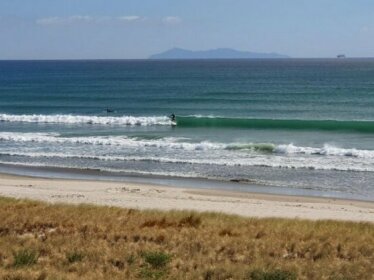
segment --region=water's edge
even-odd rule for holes
[[[362,195],[352,194],[330,191],[322,191],[307,189],[288,188],[276,186],[260,185],[249,182],[233,180],[227,181],[222,181],[214,179],[198,178],[186,178],[149,175],[132,175],[121,173],[116,173],[91,169],[64,168],[58,167],[40,167],[16,165],[0,164],[0,174],[34,177],[36,178],[55,179],[89,180],[136,183],[149,184],[172,187],[191,189],[215,190],[222,191],[237,192],[279,195],[300,197],[323,198],[327,198],[345,200],[354,200],[359,201],[374,202],[374,201]]]

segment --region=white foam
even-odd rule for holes
[[[41,157],[48,158],[61,158],[72,159],[76,158],[81,159],[86,159],[108,161],[150,161],[162,163],[176,163],[199,164],[209,164],[226,165],[230,165],[230,162],[226,162],[226,160],[218,160],[212,163],[211,159],[188,159],[184,158],[182,159],[166,157],[139,156],[110,156],[104,155],[74,154],[47,152],[6,152],[4,153],[0,153],[0,155],[17,156],[23,156],[33,158],[37,158]]]
[[[41,167],[47,167],[72,169],[91,170],[97,170],[103,172],[120,173],[133,174],[151,176],[179,177],[182,178],[199,178],[214,179],[216,178],[203,177],[196,173],[192,172],[187,172],[189,173],[184,172],[178,173],[180,172],[164,172],[150,171],[146,171],[131,169],[123,169],[101,168],[83,168],[80,166],[74,166],[59,164],[55,164],[33,163],[23,163],[4,161],[0,161],[0,164],[15,166]]]
[[[291,143],[287,145],[277,145],[273,152],[284,154],[299,154],[314,155],[337,156],[343,156],[363,158],[374,158],[374,151],[370,150],[361,150],[353,148],[348,149],[336,147],[328,144],[325,144],[322,148],[308,147],[304,147],[296,146]]]
[[[299,155],[297,154],[307,155],[349,157],[370,159],[374,159],[374,150],[361,150],[353,148],[341,148],[326,144],[322,148],[314,147],[295,146],[294,144],[280,145],[276,145],[269,143],[262,144],[260,143],[221,143],[205,141],[196,143],[186,142],[189,139],[183,138],[171,137],[167,137],[159,139],[143,139],[131,138],[124,136],[99,136],[77,137],[62,137],[55,133],[29,133],[7,132],[0,132],[0,141],[25,142],[45,143],[68,144],[96,145],[111,146],[118,146],[126,148],[153,148],[170,149],[192,151],[221,150],[229,149],[231,153],[241,153],[240,150],[249,151],[255,154],[261,154],[263,149],[264,152],[271,151],[275,154],[282,155]],[[232,147],[241,148],[237,150]]]
[[[141,161],[159,163],[184,164],[198,164],[222,166],[256,167],[267,167],[293,169],[331,170],[342,171],[374,171],[374,160],[361,160],[357,158],[347,157],[340,158],[338,157],[306,157],[300,156],[294,157],[276,156],[267,156],[261,155],[254,157],[234,158],[225,158],[216,155],[212,157],[205,153],[199,158],[190,154],[183,157],[177,154],[162,157],[147,155],[134,156],[120,155],[99,155],[83,152],[75,154],[71,154],[58,152],[24,152],[15,151],[11,152],[0,153],[0,156],[24,156],[32,158],[50,158],[81,159],[107,161],[134,161],[139,162]]]
[[[72,124],[88,124],[111,125],[140,126],[167,125],[171,125],[172,123],[169,117],[163,116],[151,116],[147,117],[143,116],[138,117],[132,116],[120,116],[116,117],[104,116],[95,116],[73,115],[30,115],[20,115],[4,114],[0,114],[0,121],[7,122],[15,122],[38,123],[45,123]]]
[[[130,148],[148,148],[146,147],[175,149],[188,150],[198,150],[221,149],[225,147],[225,144],[213,143],[206,141],[197,143],[181,142],[177,142],[181,139],[174,137],[168,137],[160,139],[143,140],[139,140],[135,138],[129,138],[125,136],[102,136],[80,137],[59,137],[58,134],[38,133],[28,133],[6,132],[0,132],[0,141],[27,142],[48,143],[71,144],[105,145],[114,146],[120,146]]]

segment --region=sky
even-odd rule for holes
[[[146,58],[153,54],[175,47],[196,50],[202,50],[218,48],[233,48],[238,50],[258,52],[275,52],[295,57],[334,57],[338,54],[345,54],[349,57],[374,57],[374,0],[368,0],[7,0],[0,0],[0,59],[129,59]]]

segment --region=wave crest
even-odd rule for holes
[[[155,148],[170,149],[192,151],[197,151],[218,150],[236,153],[242,153],[241,157],[245,156],[245,153],[289,155],[296,155],[300,154],[314,156],[340,156],[360,158],[367,158],[374,159],[374,150],[363,150],[352,148],[342,148],[327,144],[322,147],[317,147],[297,146],[293,144],[281,144],[277,145],[272,143],[221,143],[205,141],[199,142],[188,142],[186,138],[169,137],[154,139],[148,139],[134,138],[123,136],[97,136],[75,137],[62,137],[58,134],[54,133],[29,133],[7,132],[0,132],[0,141],[21,142],[49,143],[56,144],[72,144],[91,145],[114,146],[119,146],[125,148]]]
[[[244,118],[230,118],[222,117],[202,116],[196,115],[194,116],[177,116],[177,125],[181,127],[209,127],[232,128],[240,128],[263,129],[310,130],[339,131],[353,131],[361,133],[374,133],[374,121],[361,121],[327,120],[315,120],[289,119],[266,119]]]
[[[293,144],[286,145],[279,145],[275,147],[274,152],[282,154],[303,154],[310,155],[333,156],[344,156],[362,158],[374,158],[374,151],[370,150],[361,150],[353,148],[348,149],[336,147],[332,145],[326,144],[321,148],[309,147],[304,147],[296,146]]]
[[[172,125],[171,121],[168,117],[164,116],[148,116],[150,117],[142,116],[138,117],[132,116],[117,116],[119,117],[111,116],[95,116],[73,115],[20,115],[4,114],[0,114],[0,121],[5,122],[15,122],[38,123],[45,123],[70,124],[88,124],[111,125],[140,126],[170,125]]]

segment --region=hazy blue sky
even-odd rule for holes
[[[145,58],[152,54],[174,47],[179,47],[196,50],[223,47],[262,52],[276,52],[296,57],[330,57],[342,52],[349,56],[359,56],[363,57],[374,56],[374,0],[187,0],[183,1],[179,0],[0,0],[0,59],[71,58]]]

